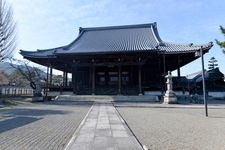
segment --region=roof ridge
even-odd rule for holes
[[[80,32],[83,31],[89,31],[104,30],[119,29],[135,28],[146,27],[152,27],[156,26],[156,24],[158,23],[154,22],[153,23],[141,24],[128,25],[112,26],[96,27],[89,27],[85,28],[81,27],[79,28]]]

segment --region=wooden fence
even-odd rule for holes
[[[32,96],[33,94],[33,89],[28,88],[12,87],[0,87],[0,96]]]

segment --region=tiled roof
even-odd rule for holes
[[[202,47],[204,50],[208,50],[212,47],[212,43],[202,45],[186,44],[187,45],[179,44],[174,44],[162,41],[159,36],[156,23],[152,23],[148,24],[133,25],[121,26],[104,27],[86,28],[80,28],[80,32],[77,38],[73,42],[68,45],[52,49],[44,50],[40,50],[33,52],[21,51],[22,55],[39,57],[43,57],[47,56],[65,54],[75,54],[104,53],[127,52],[136,51],[154,51],[166,53],[183,53],[192,52],[198,50]]]
[[[165,42],[163,42],[163,46],[159,46],[159,50],[162,51],[164,51],[166,53],[179,53],[194,52],[200,49],[201,49],[202,46],[203,50],[209,50],[213,45],[213,43],[212,42],[205,44],[199,45],[195,45],[191,43],[192,44],[177,44]]]
[[[55,55],[56,50],[60,48],[53,48],[55,49],[40,50],[34,51],[30,51],[20,50],[20,54],[24,56],[32,57],[39,58],[45,58],[46,57],[47,58]]]
[[[145,24],[145,25],[123,26],[112,27],[94,28],[81,28],[79,37],[73,42],[64,49],[58,51],[55,53],[79,53],[94,52],[92,53],[101,52],[110,52],[129,51],[150,50],[155,49],[155,48],[158,44],[157,38],[155,38],[155,31],[152,31],[156,29],[155,24]]]

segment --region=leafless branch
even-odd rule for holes
[[[7,4],[5,0],[0,0],[0,62],[7,58],[10,58],[14,53],[16,49],[16,24],[13,19],[13,12],[12,7],[11,7]]]
[[[28,65],[29,63],[29,61],[24,61],[18,60],[11,58],[10,60],[9,58],[10,64],[11,66],[19,71],[21,75],[22,75],[30,82],[30,86],[34,89],[36,88],[35,81],[37,76],[40,80],[41,78],[41,71],[40,69],[36,67],[32,67]]]

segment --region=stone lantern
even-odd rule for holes
[[[168,71],[168,75],[165,77],[167,80],[166,82],[167,86],[167,90],[164,96],[164,103],[167,104],[176,104],[177,102],[177,98],[173,90],[172,89],[172,84],[173,84],[172,80],[172,76],[170,71]]]

